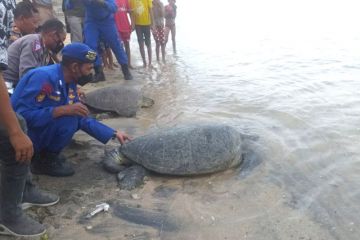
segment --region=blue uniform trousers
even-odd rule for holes
[[[113,17],[110,17],[104,20],[100,20],[86,19],[84,28],[85,42],[91,49],[99,49],[99,43],[100,39],[107,43],[110,47],[114,53],[117,60],[120,64],[128,64],[128,59],[126,54],[121,43],[121,39],[118,33]],[[95,66],[97,67],[101,65],[101,59],[98,57]],[[98,51],[98,55],[100,57],[99,53]]]
[[[68,145],[71,140],[73,136],[79,129],[79,118],[75,116],[65,116],[54,119],[48,124],[44,127],[36,128],[28,128],[28,134],[31,139],[33,143],[35,152],[47,151],[53,153],[59,153],[62,149]]]

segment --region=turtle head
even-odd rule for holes
[[[117,148],[109,150],[105,150],[105,158],[111,160],[111,162],[112,162],[119,165],[129,165],[130,161],[126,158],[124,154],[122,154],[120,150],[122,148],[120,147],[118,148]]]

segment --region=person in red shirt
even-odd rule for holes
[[[128,57],[128,64],[129,68],[132,68],[131,64],[130,51],[130,43],[129,45],[130,37],[131,33],[134,28],[134,22],[130,17],[131,21],[131,23],[129,19],[130,12],[130,8],[128,0],[116,0],[116,4],[118,8],[118,10],[115,15],[115,19],[116,25],[122,41],[123,41],[126,53]]]

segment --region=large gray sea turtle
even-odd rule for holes
[[[195,124],[197,125],[183,126],[159,130],[147,135],[139,137],[123,145],[119,148],[105,153],[105,157],[103,163],[104,168],[113,173],[118,173],[118,179],[121,188],[132,189],[142,182],[138,179],[144,177],[146,172],[143,168],[157,173],[170,175],[187,176],[211,173],[220,171],[237,166],[242,162],[242,135],[234,128],[224,124]],[[135,165],[125,169],[123,165],[129,163]]]
[[[91,92],[86,94],[85,100],[85,104],[91,108],[99,112],[103,111],[114,112],[120,116],[125,117],[131,117],[135,116],[137,111],[138,111],[139,107],[149,107],[153,105],[154,101],[150,99],[143,96],[140,90],[134,87],[120,84],[116,84],[111,86],[95,90]]]

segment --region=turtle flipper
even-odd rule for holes
[[[118,173],[117,178],[120,189],[131,190],[136,188],[144,184],[144,180],[146,175],[147,175],[147,170],[143,167],[139,165],[134,165],[132,166],[127,168]]]
[[[122,153],[121,155],[119,148],[109,150],[105,149],[105,152],[104,157],[102,162],[101,162],[103,167],[107,172],[112,173],[118,173],[126,168],[126,166],[128,163],[128,161]]]
[[[153,99],[143,96],[141,100],[140,107],[144,108],[148,108],[154,105],[155,101]]]

